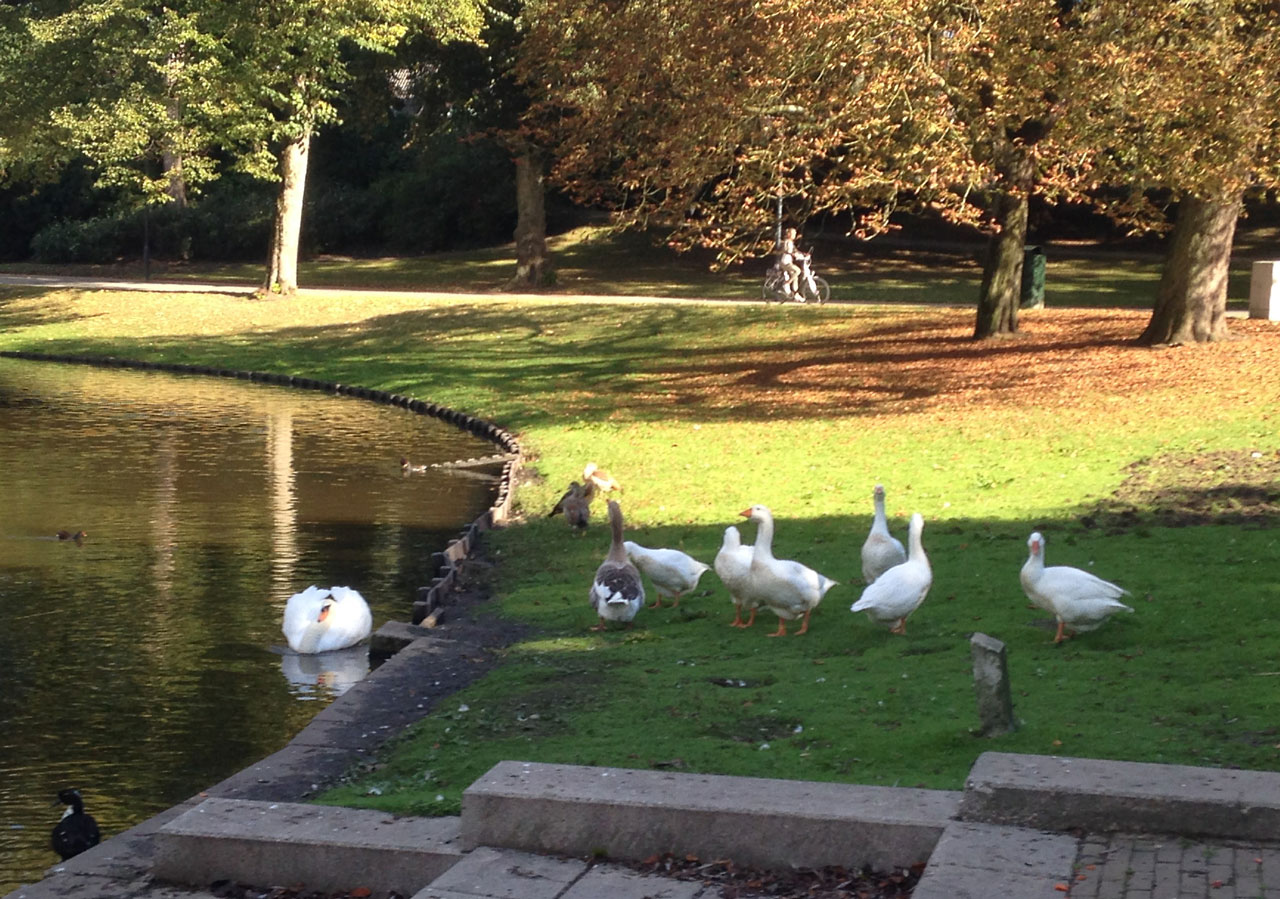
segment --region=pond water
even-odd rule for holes
[[[430,557],[494,501],[494,481],[439,471],[405,476],[399,458],[428,462],[488,455],[493,445],[438,420],[365,400],[243,381],[0,359],[0,895],[37,879],[56,862],[48,837],[62,809],[52,806],[61,787],[78,787],[107,838],[281,748],[332,698],[368,671],[364,656],[323,674],[289,654],[279,627],[286,598],[310,584],[357,588],[372,607],[375,629],[389,619],[408,620],[417,587],[430,581]],[[81,541],[57,539],[59,530],[88,533]]]

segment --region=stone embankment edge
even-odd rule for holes
[[[418,608],[435,609],[443,604],[444,596],[455,587],[459,564],[471,554],[482,532],[506,524],[511,518],[515,475],[522,460],[520,444],[515,435],[494,423],[441,405],[386,391],[282,373],[236,370],[212,366],[66,354],[51,354],[28,351],[0,351],[0,357],[37,361],[218,377],[312,390],[364,399],[380,404],[401,407],[417,414],[436,418],[493,443],[503,452],[493,459],[503,464],[494,504],[465,528],[436,555],[432,582],[419,589]],[[482,459],[457,460],[454,465],[480,464]]]

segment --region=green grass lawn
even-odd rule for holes
[[[886,304],[811,308],[718,303],[599,303],[571,297],[416,298],[362,294],[263,301],[239,297],[0,289],[0,348],[82,353],[293,372],[414,395],[493,419],[518,432],[531,461],[516,497],[520,523],[487,536],[495,613],[530,623],[537,633],[509,650],[501,668],[436,709],[383,757],[323,798],[419,814],[457,812],[462,789],[497,760],[517,759],[958,789],[977,754],[989,750],[1280,769],[1280,543],[1273,515],[1237,515],[1245,486],[1279,501],[1280,331],[1258,328],[1242,341],[1159,352],[1125,346],[1145,322],[1141,312],[1029,312],[1023,338],[981,345],[967,340],[973,310],[947,308],[973,271],[915,255],[896,269],[849,266],[844,296],[883,299]],[[728,524],[755,535],[739,511],[756,502],[771,506],[778,523],[774,550],[837,579],[803,637],[767,638],[776,621],[766,612],[750,631],[727,627],[734,611],[713,572],[678,609],[642,610],[634,629],[592,633],[586,590],[609,542],[599,502],[588,534],[578,538],[545,510],[591,459],[619,476],[629,538],[648,546],[677,546],[710,564]],[[900,638],[848,612],[860,593],[858,550],[869,526],[874,483],[886,484],[891,527],[901,537],[910,512],[922,512],[935,586]],[[1131,590],[1134,613],[1057,647],[1044,613],[1028,609],[1017,578],[1033,528],[1047,534],[1047,563],[1084,567]],[[1006,641],[1020,731],[997,740],[977,737],[968,640],[976,630]],[[601,266],[579,282],[639,295],[670,293],[657,265],[602,244],[580,256]],[[1079,264],[1071,277],[1080,297],[1135,297],[1154,266],[1117,260]],[[1132,485],[1141,479],[1212,507],[1204,523],[1173,527]],[[930,297],[940,304],[923,308],[890,302],[896,289],[902,299]],[[493,254],[480,254],[474,264],[498,281]],[[1068,278],[1051,262],[1051,284]],[[1132,498],[1129,517],[1114,509]]]

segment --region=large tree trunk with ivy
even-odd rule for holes
[[[995,218],[998,229],[989,242],[984,263],[983,280],[978,305],[974,337],[980,339],[1012,334],[1017,331],[1022,269],[1028,221],[1028,195],[1024,192],[999,194],[995,206]]]
[[[542,287],[551,273],[546,242],[545,186],[545,154],[536,148],[525,148],[516,159],[516,180],[517,224],[515,234],[517,257],[517,272],[507,284],[507,289],[515,290]]]
[[[1165,262],[1152,317],[1138,342],[1147,345],[1195,343],[1226,339],[1229,335],[1225,318],[1230,258],[1235,230],[1243,206],[1239,195],[1212,199],[1189,196],[1180,201],[1168,256]]]
[[[281,179],[264,291],[269,293],[290,294],[296,292],[298,286],[297,273],[310,138],[310,131],[306,130],[303,135],[285,146],[280,159],[280,173]]]

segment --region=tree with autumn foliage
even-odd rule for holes
[[[1163,210],[1151,202],[1152,191],[1177,205],[1173,230],[1152,317],[1138,341],[1149,345],[1212,341],[1226,337],[1227,282],[1234,233],[1248,192],[1280,187],[1280,3],[1213,0],[1171,3],[1166,0],[1142,0],[1124,4],[1091,3],[1081,8],[1079,20],[1090,36],[1087,64],[1089,83],[1094,86],[1072,109],[1072,133],[1088,153],[1096,181],[1130,185],[1129,194],[1114,211],[1141,227],[1164,222]]]
[[[649,0],[541,0],[539,23],[527,42],[526,74],[556,126],[547,136],[560,148],[555,174],[587,201],[613,203],[623,224],[669,223],[674,245],[715,247],[722,263],[771,250],[776,200],[784,197],[791,215],[851,214],[854,234],[867,238],[888,228],[894,210],[932,208],[952,220],[980,225],[992,234],[974,334],[980,337],[1015,331],[1028,198],[1035,191],[1074,197],[1077,179],[1062,161],[1052,135],[1074,72],[1076,32],[1064,27],[1060,5],[1042,0],[995,0],[965,4],[932,0],[870,0],[853,5],[841,0],[713,0],[696,6]]]

